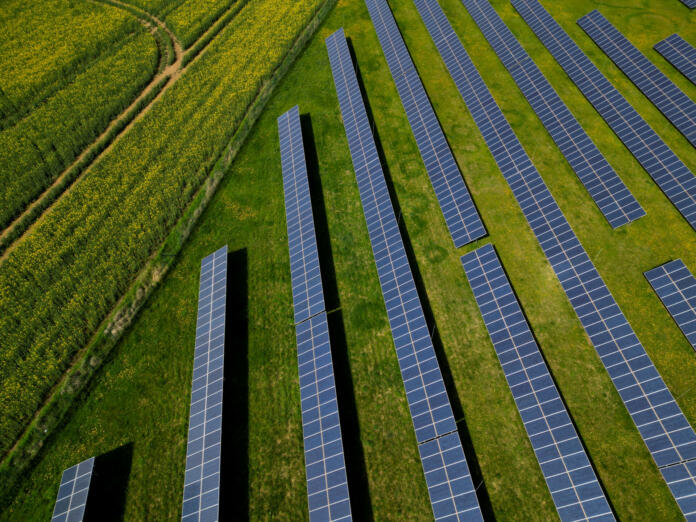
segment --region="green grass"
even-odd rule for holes
[[[297,375],[282,188],[275,118],[296,103],[311,116],[359,425],[372,514],[379,520],[428,519],[431,515],[423,478],[323,42],[326,36],[342,25],[352,40],[394,188],[454,384],[451,394],[459,400],[495,515],[501,519],[550,519],[555,511],[457,257],[475,245],[455,253],[363,2],[356,0],[341,1],[274,95],[172,270],[106,364],[65,426],[49,443],[15,499],[0,516],[4,520],[46,519],[51,511],[61,470],[82,459],[133,442],[133,460],[126,500],[126,520],[174,519],[180,508],[200,258],[226,243],[232,251],[245,250],[248,261],[248,414],[249,518],[293,520],[307,517]],[[504,180],[495,165],[410,0],[392,0],[395,15],[474,198],[608,494],[620,519],[679,519],[677,508]],[[493,3],[648,213],[643,219],[616,231],[610,228],[458,0],[443,0],[442,4],[465,45],[573,227],[690,421],[696,425],[696,364],[693,351],[643,278],[642,272],[678,256],[696,272],[696,244],[693,231],[564,74],[506,0]],[[596,6],[693,98],[696,91],[649,48],[675,30],[690,41],[696,40],[694,16],[676,0],[643,2],[615,0],[610,5],[578,0],[545,2],[547,8],[692,170],[696,170],[696,155],[684,139],[583,34],[573,21]],[[365,498],[354,498],[358,511],[364,508]]]

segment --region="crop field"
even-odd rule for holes
[[[488,242],[494,244],[618,520],[680,520],[681,514],[457,90],[411,0],[388,1],[489,235],[461,249],[454,248],[363,0],[339,0],[273,94],[170,269],[22,476],[0,495],[0,520],[47,520],[51,514],[62,470],[91,456],[119,452],[123,459],[114,483],[121,493],[114,513],[126,520],[175,520],[181,515],[200,259],[226,244],[230,250],[226,389],[232,389],[230,430],[225,431],[223,473],[234,477],[224,484],[230,519],[297,520],[308,519],[301,414],[284,203],[276,118],[297,103],[301,112],[325,292],[330,326],[353,512],[356,519],[430,520],[432,513],[323,39],[342,26],[350,41],[413,269],[485,516],[502,520],[556,520],[554,505],[458,257]],[[12,448],[36,412],[197,195],[263,85],[323,1],[249,0],[152,106],[36,224],[0,262],[0,455]],[[491,2],[647,213],[645,217],[615,230],[611,228],[460,1],[438,0],[470,56],[690,423],[696,425],[696,356],[642,273],[676,257],[696,272],[696,234],[554,60],[507,0]],[[540,1],[687,166],[696,173],[696,151],[576,24],[576,19],[597,8],[693,100],[696,88],[651,48],[673,32],[696,44],[696,15],[677,0]],[[187,49],[234,4],[221,0],[139,0],[132,3],[162,18]],[[143,54],[128,80],[136,86],[157,68],[156,49],[143,41]],[[137,34],[126,38],[122,50],[141,41]],[[43,135],[62,133],[56,121]]]

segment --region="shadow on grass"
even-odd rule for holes
[[[126,496],[132,463],[134,442],[130,442],[96,457],[92,475],[84,518],[85,522],[120,521],[124,519]]]
[[[348,482],[351,499],[351,507],[354,518],[358,520],[373,520],[372,504],[368,484],[364,453],[360,437],[360,430],[346,337],[337,284],[326,211],[321,183],[314,134],[310,115],[304,114],[300,117],[316,234],[326,309],[330,312],[327,316],[339,408]]]
[[[247,520],[249,515],[249,460],[248,455],[249,435],[248,424],[249,416],[248,381],[248,262],[246,249],[240,249],[228,254],[225,341],[222,443],[220,488],[220,520]]]
[[[432,341],[454,415],[457,420],[458,431],[466,457],[481,509],[486,520],[495,520],[492,506],[464,417],[463,409],[457,394],[452,375],[444,349],[436,327],[433,314],[408,233],[401,219],[401,209],[394,188],[391,176],[378,133],[377,133],[373,116],[351,40],[347,38],[348,47],[354,65],[358,82],[379,157],[392,203],[399,222],[399,228],[427,324],[430,328]]]

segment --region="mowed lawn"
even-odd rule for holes
[[[299,396],[286,233],[276,117],[297,103],[312,128],[318,164],[311,172],[328,307],[341,309],[330,316],[334,346],[354,513],[381,520],[427,520],[432,516],[323,41],[341,25],[352,42],[406,234],[441,360],[463,440],[471,443],[470,460],[488,513],[505,520],[546,520],[557,515],[457,256],[477,246],[454,250],[363,1],[341,0],[279,87],[176,263],[61,430],[49,442],[11,505],[0,507],[2,520],[37,520],[49,518],[62,470],[85,458],[125,446],[133,451],[123,513],[127,520],[174,520],[180,515],[200,259],[225,243],[234,254],[228,278],[235,292],[230,310],[236,325],[228,343],[231,384],[249,388],[238,395],[228,443],[235,458],[224,463],[232,473],[248,480],[248,489],[237,483],[223,493],[239,515],[255,519],[297,520],[307,518]],[[494,243],[618,517],[631,520],[680,519],[679,511],[449,76],[411,0],[391,0],[392,9],[491,237],[479,241]],[[647,216],[616,231],[609,227],[459,0],[442,0],[442,5],[494,95],[690,422],[696,426],[696,363],[695,354],[642,275],[644,271],[677,257],[696,272],[696,235],[572,83],[506,0],[492,2],[647,212]],[[576,19],[597,7],[694,99],[696,90],[650,48],[674,31],[696,44],[696,17],[677,0],[614,0],[609,4],[587,0],[542,1],[546,7],[682,159],[696,172],[696,151],[575,25]]]

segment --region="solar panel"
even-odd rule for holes
[[[488,244],[460,258],[495,350],[557,510],[561,521],[596,519],[613,520],[614,516],[568,413],[492,244]]]
[[[578,20],[578,24],[588,35],[644,94],[687,139],[692,145],[696,146],[696,104],[670,80],[623,35],[596,9]]]
[[[486,235],[487,233],[474,204],[435,114],[388,5],[385,0],[366,0],[367,7],[408,119],[423,161],[435,192],[451,236],[456,247],[460,247]]]
[[[696,228],[696,177],[607,79],[579,47],[541,5],[537,0],[512,0],[514,6],[568,75],[625,145],[680,212],[691,226]]]
[[[681,0],[681,2],[685,5],[690,8],[696,8],[696,0]]]
[[[220,472],[225,335],[227,276],[227,245],[202,260],[201,265],[196,336],[194,357],[186,465],[182,513],[182,521],[187,522],[199,521],[204,522],[219,520]]]
[[[298,107],[296,106],[278,118],[278,124],[285,202],[290,260],[295,323],[303,321],[325,309],[315,231]]]
[[[564,156],[610,225],[615,228],[644,216],[645,212],[544,76],[487,0],[463,0],[464,4],[478,26],[522,92]],[[447,45],[446,41],[439,45]]]
[[[351,511],[333,367],[326,312],[322,312],[296,326],[300,393],[301,397],[305,460],[309,508],[309,517],[311,521],[342,520],[351,520]]]
[[[679,71],[694,84],[696,84],[696,48],[687,42],[677,34],[673,34],[655,45],[654,49],[662,55],[667,60]]]
[[[681,260],[678,259],[645,272],[645,276],[664,305],[692,346],[696,351],[696,279]]]
[[[92,457],[63,471],[51,522],[81,522],[84,517],[89,490],[95,459]]]
[[[439,30],[444,31],[459,64],[455,72],[462,77],[458,84],[461,93],[498,166],[509,185],[529,224],[606,369],[658,467],[662,467],[684,463],[696,457],[696,435],[663,381],[554,199],[460,42],[443,16],[437,18]],[[669,483],[675,498],[680,494],[674,484]]]
[[[434,513],[437,520],[465,518],[482,521],[482,516],[458,435],[456,425],[399,229],[367,116],[343,30],[339,29],[326,40],[335,85],[377,270],[417,441],[421,448],[421,459]],[[447,465],[440,470],[434,463],[439,458]]]

